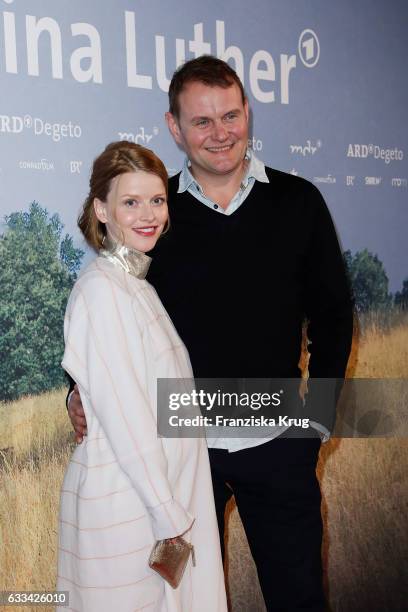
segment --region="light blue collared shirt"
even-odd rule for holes
[[[190,172],[190,161],[186,158],[179,179],[178,194],[187,191],[198,200],[210,208],[222,214],[230,215],[238,209],[248,196],[256,180],[265,183],[270,183],[266,173],[264,163],[258,159],[252,151],[248,149],[245,158],[249,162],[246,172],[239,189],[225,210],[219,205],[206,196],[202,188]]]

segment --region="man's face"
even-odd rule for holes
[[[196,179],[204,178],[211,179],[211,175],[227,175],[242,167],[247,147],[248,137],[248,102],[243,103],[239,88],[235,83],[226,89],[216,86],[212,87],[199,82],[191,82],[182,91],[179,97],[180,115],[178,119],[168,112],[165,117],[174,140],[183,148],[191,163],[191,170]]]

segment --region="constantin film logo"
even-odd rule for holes
[[[317,176],[313,177],[313,181],[318,184],[320,183],[327,184],[335,184],[336,182],[336,177],[335,177],[330,174],[326,175],[328,176]]]
[[[29,132],[36,136],[43,136],[52,139],[55,143],[65,139],[77,139],[81,138],[82,132],[81,126],[70,121],[65,123],[57,122],[52,123],[38,117],[32,117],[29,113],[23,116],[15,115],[0,115],[0,134],[21,134],[25,132]]]
[[[402,161],[404,158],[404,151],[397,148],[389,149],[383,148],[378,145],[370,144],[348,144],[347,157],[364,159],[371,158],[382,160],[386,165],[394,161]]]
[[[55,169],[53,161],[50,161],[45,158],[41,158],[40,160],[22,160],[18,162],[18,167],[23,170],[32,170],[45,172],[54,171]]]

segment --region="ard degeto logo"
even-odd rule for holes
[[[404,158],[404,152],[396,147],[392,149],[390,148],[383,148],[378,145],[370,144],[348,144],[347,157],[364,159],[371,158],[382,160],[386,165],[394,161],[402,161]]]
[[[258,139],[253,136],[253,137],[248,139],[248,147],[255,151],[262,151],[263,147],[263,141],[260,139]]]
[[[29,113],[23,116],[13,115],[0,115],[0,133],[11,134],[21,134],[24,132],[30,132],[35,136],[44,136],[50,138],[55,142],[59,142],[65,139],[81,138],[82,130],[80,126],[69,121],[66,123],[54,122],[52,123],[38,117],[32,117]]]

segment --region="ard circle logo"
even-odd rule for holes
[[[308,68],[312,68],[316,66],[319,60],[320,54],[320,44],[318,38],[316,34],[313,30],[309,29],[304,29],[300,35],[298,45],[298,50],[299,56],[303,64]]]

